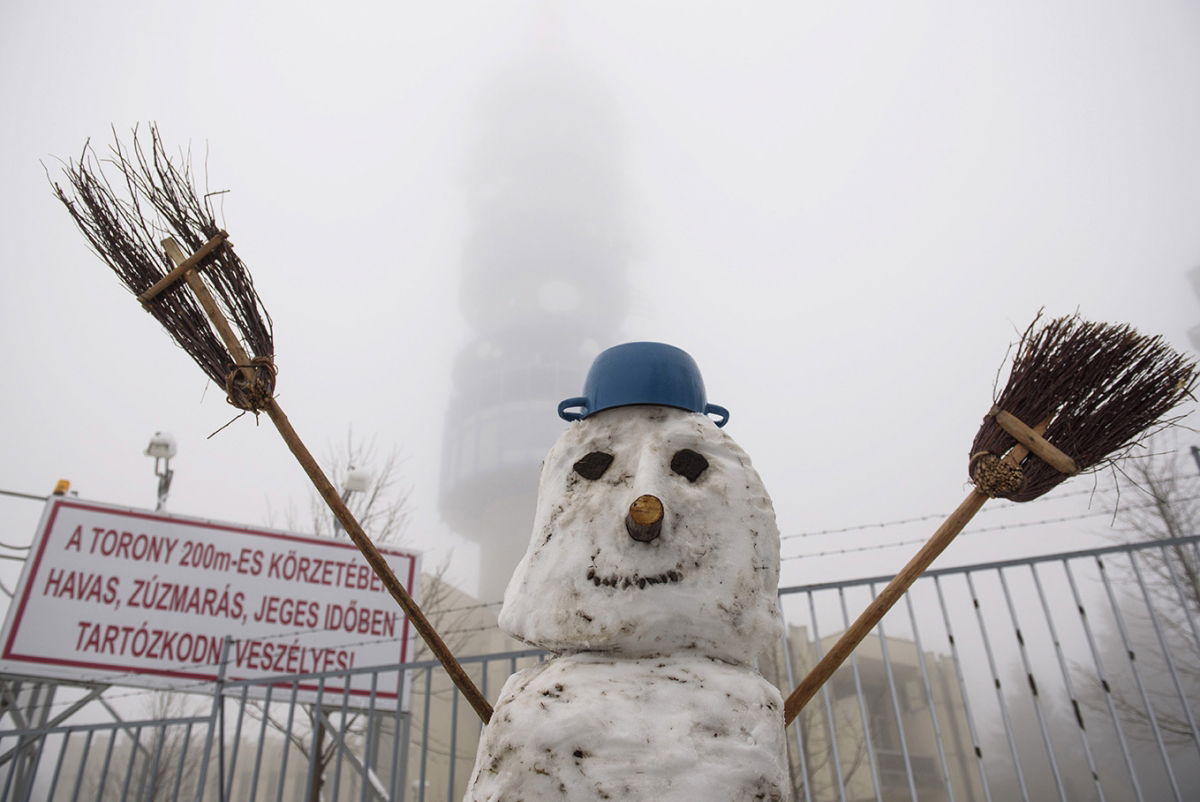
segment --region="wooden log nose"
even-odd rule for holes
[[[664,508],[661,500],[652,495],[641,495],[631,505],[625,520],[626,528],[631,537],[640,542],[651,542],[660,535],[664,513]]]

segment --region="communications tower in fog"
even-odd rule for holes
[[[478,545],[480,552],[479,597],[486,602],[498,599],[526,546],[531,528],[540,462],[565,425],[555,413],[558,401],[578,394],[593,355],[616,340],[628,306],[628,238],[623,206],[622,156],[615,103],[595,76],[557,49],[549,48],[508,67],[484,90],[478,101],[466,171],[468,223],[462,263],[461,308],[473,335],[454,361],[451,397],[445,425],[439,508],[446,523]]]

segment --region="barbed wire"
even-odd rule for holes
[[[914,517],[840,527],[781,535],[781,541],[823,535],[844,533],[924,522],[946,518],[950,513],[931,513]],[[1107,492],[1094,487],[1089,489],[1083,489],[1049,495],[1021,504],[1011,502],[985,507],[980,514],[992,513],[1047,502],[1085,495],[1093,495],[1099,492]],[[1164,477],[1163,483],[1180,481],[1197,478],[1191,476]]]
[[[1085,513],[1033,521],[1009,523],[965,530],[959,537],[993,531],[998,531],[1067,522],[1086,518],[1112,515],[1112,510],[1100,510]],[[879,544],[875,544],[780,557],[782,562],[799,559],[847,554],[927,543],[928,537]],[[1150,502],[1145,504],[1130,506],[1125,509],[1144,509],[1156,506],[1158,502]],[[1200,500],[1200,495],[1176,500],[1177,503]]]

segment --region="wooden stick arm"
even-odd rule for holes
[[[418,632],[484,723],[490,721],[492,708],[451,652],[415,601],[396,577],[390,566],[369,538],[301,440],[278,404],[273,399],[266,411],[286,443],[343,527],[395,601],[399,604]]]
[[[973,490],[935,532],[930,539],[868,606],[785,700],[784,713],[785,727],[789,725],[808,702],[916,580],[949,545],[990,497],[978,490]],[[1030,452],[1021,441],[1003,459],[1011,465],[1018,465]],[[1032,428],[1022,426],[1027,430],[1019,440],[1030,439],[1027,435],[1040,439],[1051,421],[1047,419]]]
[[[800,711],[913,583],[947,547],[988,499],[987,494],[973,490],[894,579],[886,586],[785,700],[784,715],[785,726],[789,725]]]

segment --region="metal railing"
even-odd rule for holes
[[[797,800],[1192,799],[1200,788],[1200,748],[1195,717],[1200,704],[1200,537],[1185,537],[927,571],[791,727],[789,747]],[[781,660],[768,657],[761,667],[784,688],[792,685],[891,577],[855,580],[781,589],[788,627]]]
[[[1200,537],[1188,537],[928,571],[798,717],[788,733],[789,761],[796,801],[913,799],[969,802],[1016,799],[1180,800],[1194,798],[1200,783],[1196,716],[1200,711]],[[103,696],[104,687],[70,689],[0,677],[0,800],[84,800],[413,801],[462,799],[473,767],[480,729],[478,719],[433,660],[406,664],[241,681],[217,680],[205,695],[142,691]],[[782,588],[780,598],[788,626],[781,644],[759,656],[759,669],[786,693],[890,577]],[[463,665],[491,701],[509,674],[546,658],[535,649],[463,658]],[[350,675],[363,677],[369,693],[348,693]],[[106,713],[118,720],[87,721]]]

